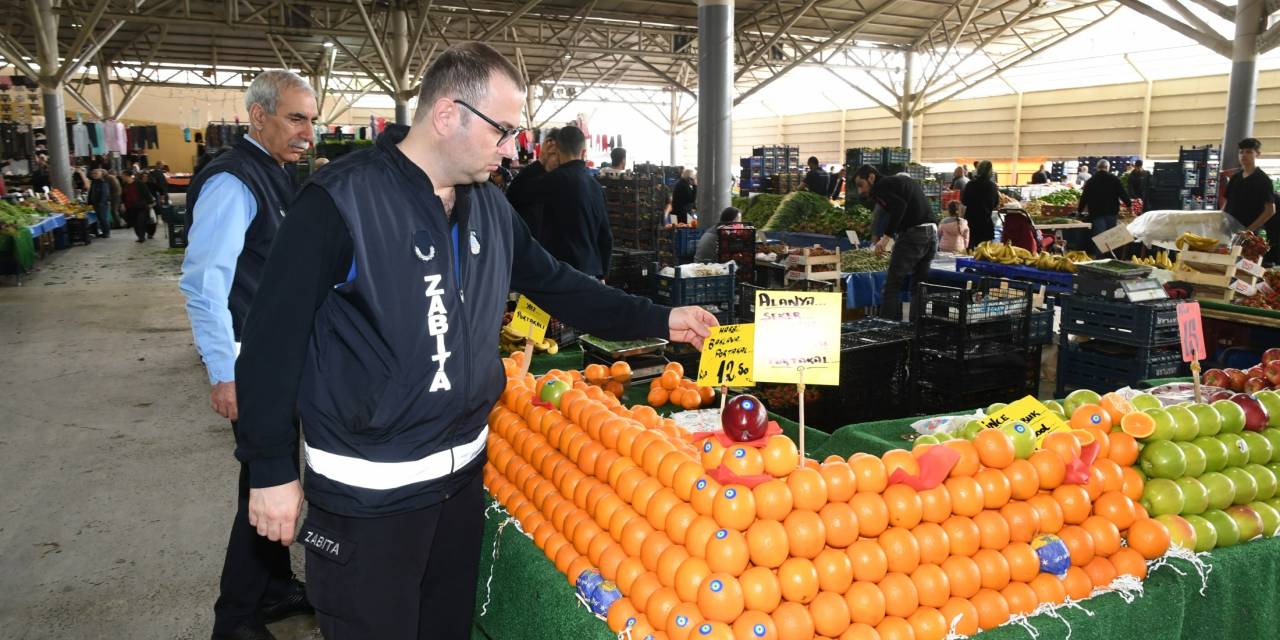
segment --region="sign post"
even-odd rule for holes
[[[519,295],[510,325],[512,332],[526,336],[526,342],[523,361],[520,372],[521,378],[527,373],[530,366],[535,343],[540,342],[544,339],[550,320],[549,314],[542,310],[524,295]]]
[[[1201,320],[1200,303],[1192,301],[1177,304],[1177,316],[1183,360],[1190,363],[1190,367],[1193,375],[1193,384],[1194,398],[1197,403],[1202,401],[1200,376],[1201,370],[1200,362],[1206,351]]]

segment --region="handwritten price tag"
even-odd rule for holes
[[[1254,285],[1237,279],[1232,281],[1230,288],[1247,297],[1256,294],[1258,288]]]
[[[754,324],[740,324],[738,325],[723,325],[711,328],[711,333],[704,345],[699,365],[697,381],[698,386],[732,386],[737,387],[754,386],[752,371],[754,356]]]
[[[799,384],[798,383],[839,386],[841,293],[785,291],[757,291],[755,313],[755,354],[753,370],[755,381]]]
[[[522,294],[517,301],[510,326],[515,333],[527,336],[532,342],[540,342],[544,339],[550,320],[549,314],[541,309]]]
[[[1198,302],[1184,302],[1177,305],[1177,317],[1181,342],[1182,355],[1184,362],[1198,361],[1205,358],[1206,354],[1201,318],[1200,306]]]
[[[1237,263],[1237,269],[1243,271],[1256,277],[1264,277],[1266,272],[1262,266],[1255,262],[1245,258],[1241,258]]]
[[[1042,444],[1044,438],[1051,433],[1058,431],[1069,430],[1070,426],[1044,405],[1032,396],[1027,396],[1008,405],[999,411],[982,419],[983,426],[987,428],[1000,428],[1006,425],[1023,424],[1035,435],[1038,447]]]

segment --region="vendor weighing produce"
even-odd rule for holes
[[[1245,138],[1238,143],[1241,170],[1231,177],[1226,187],[1226,203],[1223,210],[1249,231],[1254,232],[1265,227],[1271,247],[1265,257],[1266,263],[1276,263],[1280,258],[1280,221],[1275,218],[1274,188],[1270,177],[1255,164],[1261,153],[1261,142],[1255,138]]]

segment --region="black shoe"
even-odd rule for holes
[[[263,605],[259,612],[259,617],[266,623],[271,623],[297,615],[314,613],[314,609],[307,599],[305,584],[297,580],[293,580],[287,589],[287,593],[281,599]]]
[[[246,623],[239,626],[230,632],[222,634],[215,633],[211,635],[211,640],[276,640],[274,635],[262,624],[254,625]]]
[[[139,238],[135,240],[138,243],[142,243],[146,240],[143,238]]]

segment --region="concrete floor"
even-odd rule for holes
[[[0,638],[97,638],[164,639],[209,637],[223,553],[234,506],[237,469],[229,424],[209,408],[207,377],[195,351],[178,284],[182,255],[160,238],[138,245],[128,229],[116,231],[111,239],[51,254],[17,287],[13,276],[0,276],[0,453]],[[272,625],[280,639],[319,638],[309,615]],[[301,549],[294,547],[294,562],[300,575]]]

